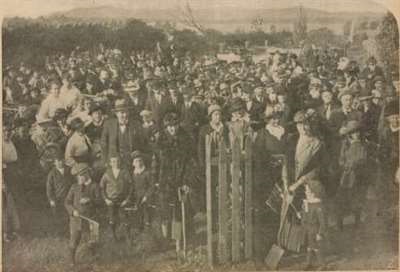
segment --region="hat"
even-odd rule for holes
[[[353,96],[353,92],[348,88],[344,88],[338,95],[338,99],[340,100],[343,96],[348,95]]]
[[[131,156],[132,160],[134,160],[138,158],[143,158],[143,156],[142,152],[141,152],[137,150],[133,152],[132,151]]]
[[[122,111],[126,111],[132,108],[132,107],[129,106],[128,102],[124,99],[117,99],[115,102],[113,111],[116,112]]]
[[[231,113],[243,110],[245,109],[245,104],[244,102],[241,98],[237,97],[232,101],[231,107],[230,109]]]
[[[179,120],[177,114],[173,112],[169,112],[171,113],[167,113],[164,118],[164,125],[167,126],[173,126],[179,124]]]
[[[320,79],[316,78],[312,78],[310,81],[310,86],[322,86],[322,81]]]
[[[210,116],[216,111],[217,111],[221,112],[222,110],[220,106],[216,104],[212,104],[214,105],[210,105],[208,108],[208,116]]]
[[[152,116],[152,111],[148,110],[143,110],[140,112],[140,116],[143,116],[141,117],[146,116]]]
[[[70,127],[75,131],[80,129],[84,127],[84,123],[81,118],[77,117],[73,119],[72,120],[70,123]]]
[[[275,119],[280,117],[281,113],[274,110],[270,108],[268,108],[265,112],[261,114],[261,119],[262,119],[266,122],[267,122],[271,119],[272,119],[276,118]],[[268,110],[269,109],[271,110]]]
[[[391,101],[385,106],[384,111],[384,116],[387,117],[394,115],[399,115],[399,103],[398,99]]]
[[[375,77],[373,82],[374,82],[375,85],[377,81],[378,83],[379,81],[381,82],[385,82],[385,81],[383,77],[378,75],[378,76]]]
[[[73,176],[77,176],[85,173],[91,169],[87,163],[77,163],[72,166],[71,173]]]
[[[140,86],[138,82],[136,81],[130,80],[124,84],[123,85],[123,90],[126,92],[134,92],[139,90],[140,88]]]
[[[198,79],[194,79],[193,81],[195,89],[196,88],[198,88],[202,86],[202,82]]]
[[[352,133],[356,131],[360,130],[361,126],[361,123],[359,121],[355,120],[350,120],[352,121],[348,121],[347,123],[340,132],[341,136],[348,135],[346,134]]]
[[[104,110],[102,106],[98,103],[93,103],[90,107],[89,111],[89,115],[90,115],[95,112],[99,111],[104,112]]]
[[[359,101],[364,101],[372,99],[374,97],[371,95],[362,95],[364,96],[360,96],[358,97]]]
[[[368,64],[376,64],[377,62],[375,57],[373,56],[372,56],[368,58],[367,63]]]
[[[303,123],[306,119],[306,113],[303,111],[299,111],[294,115],[294,119],[293,119],[295,123]]]

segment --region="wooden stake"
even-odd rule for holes
[[[218,190],[218,211],[219,215],[218,217],[219,221],[218,238],[218,247],[219,263],[226,263],[228,260],[228,245],[227,241],[228,235],[228,210],[227,199],[228,195],[227,174],[227,156],[226,145],[223,138],[221,137],[219,145],[219,167]]]
[[[213,264],[213,247],[212,240],[213,242],[212,223],[212,190],[211,185],[212,187],[211,178],[211,138],[208,134],[206,137],[206,147],[205,145],[206,151],[205,150],[206,156],[206,199],[207,205],[206,203],[207,213],[207,243],[208,263],[211,268]]]

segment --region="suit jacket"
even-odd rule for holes
[[[117,118],[111,118],[104,123],[101,140],[102,156],[107,162],[109,158],[109,154],[115,153],[119,154],[120,149],[118,141],[119,126]],[[127,152],[131,153],[136,150],[139,150],[145,152],[147,151],[144,138],[140,124],[140,123],[130,120],[127,126],[127,132],[129,136],[129,144]]]
[[[147,97],[145,108],[151,111],[152,111],[153,117],[158,127],[161,127],[164,116],[168,108],[168,100],[167,96],[163,95],[162,96],[161,101],[159,104],[155,97],[153,93]]]
[[[181,121],[181,125],[187,133],[189,133],[195,140],[197,144],[197,140],[199,132],[200,127],[205,123],[206,119],[206,115],[202,108],[198,103],[194,102],[193,101],[188,109],[183,103],[180,113]]]
[[[131,97],[127,94],[124,95],[124,98],[128,101],[129,105],[131,108],[129,112],[130,116],[130,119],[135,119],[133,120],[141,121],[142,119],[140,115],[140,112],[145,109],[146,103],[146,94],[144,93],[139,93],[137,96],[137,101],[136,105],[135,103]]]

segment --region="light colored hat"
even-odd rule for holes
[[[140,86],[138,82],[131,80],[129,81],[125,84],[123,86],[123,90],[126,92],[131,92],[138,91],[140,88]]]
[[[221,112],[222,110],[220,106],[216,104],[212,104],[214,105],[210,105],[208,108],[208,116],[210,116],[216,111],[217,111]]]
[[[143,116],[141,117],[146,116],[152,116],[152,111],[148,110],[143,110],[140,112],[140,116]]]
[[[122,111],[126,111],[132,108],[132,106],[131,108],[125,99],[117,99],[115,102],[113,111],[116,112]]]

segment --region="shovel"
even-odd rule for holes
[[[282,245],[281,240],[282,242],[281,235],[282,231],[285,221],[289,206],[289,202],[286,195],[284,195],[282,203],[280,221],[280,225],[277,237],[277,244],[274,244],[271,248],[265,260],[266,265],[271,269],[277,269],[277,268],[282,257],[285,251],[281,246]]]

